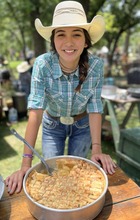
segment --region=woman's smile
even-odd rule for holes
[[[66,50],[62,50],[67,54],[70,55],[74,54],[77,50],[72,49],[74,50],[70,50],[64,49]]]
[[[74,50],[69,50],[65,49],[64,52],[68,53],[72,53],[76,50],[72,49]]]

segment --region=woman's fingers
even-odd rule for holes
[[[21,176],[20,171],[15,171],[17,172],[14,172],[11,176],[7,177],[5,181],[7,188],[9,194],[13,194],[16,190],[16,192],[20,192],[22,188],[23,174]]]
[[[114,162],[110,156],[106,154],[101,154],[103,153],[99,154],[92,155],[92,161],[97,162],[95,163],[99,164],[99,161],[102,166],[105,172],[111,174],[115,173],[116,164]]]
[[[7,177],[5,181],[7,188],[8,192],[10,195],[14,193],[14,192],[19,193],[21,191],[22,187],[23,179],[25,174],[27,170],[19,170],[15,172],[14,172],[11,176]]]

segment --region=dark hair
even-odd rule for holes
[[[84,49],[80,57],[79,64],[79,83],[77,87],[75,89],[76,92],[80,92],[81,86],[86,78],[89,66],[88,63],[88,49],[92,46],[91,41],[91,39],[89,33],[84,29],[83,29],[85,37],[85,42],[86,40],[87,47],[85,48]],[[56,53],[56,50],[54,42],[54,38],[55,30],[53,30],[52,33],[50,40],[51,38],[51,43],[52,51],[53,49]]]
[[[6,70],[2,70],[1,73],[1,79],[4,80],[10,80],[11,75],[9,70],[5,69]]]

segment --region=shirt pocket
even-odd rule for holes
[[[76,93],[73,104],[73,110],[78,108],[79,112],[81,109],[81,112],[84,108],[86,111],[87,104],[89,99],[93,96],[95,92],[94,89],[90,89],[92,90],[85,91],[78,93]]]
[[[54,108],[55,104],[57,106],[61,106],[62,107],[63,106],[64,108],[64,103],[62,95],[61,95],[58,93],[54,93],[53,91],[49,92],[50,91],[45,90],[46,98],[47,102],[49,102],[49,105]]]

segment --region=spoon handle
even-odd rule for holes
[[[43,157],[41,157],[35,149],[21,136],[17,133],[15,129],[12,129],[10,130],[13,135],[14,135],[26,145],[27,145],[30,150],[32,150],[33,153],[39,158],[46,168],[49,174],[51,175],[50,168],[48,164],[46,162]]]

